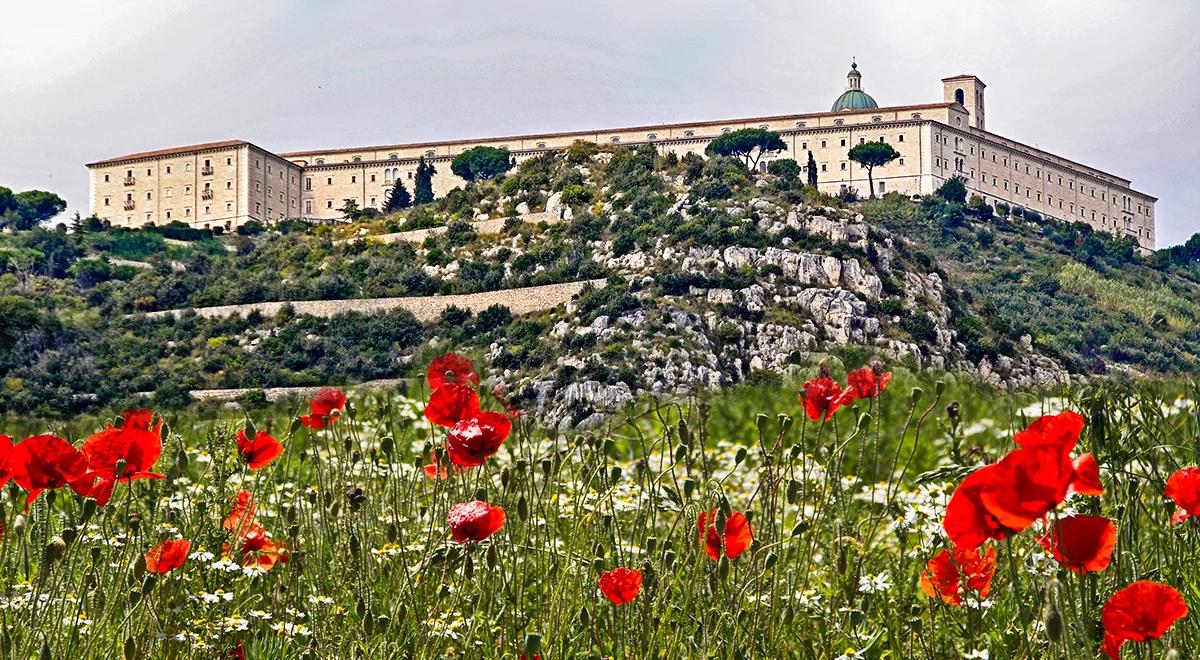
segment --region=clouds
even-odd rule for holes
[[[16,26],[0,43],[0,180],[13,188],[43,187],[62,192],[75,210],[86,212],[86,162],[124,152],[238,137],[277,151],[822,110],[842,91],[848,59],[857,56],[867,89],[882,105],[940,101],[940,77],[974,72],[988,84],[989,129],[1133,179],[1135,188],[1159,196],[1159,244],[1178,243],[1200,228],[1191,210],[1200,206],[1191,164],[1200,104],[1196,10],[1185,0],[1142,3],[1073,1],[1052,3],[867,2],[811,3],[760,0],[734,5],[716,0],[588,3],[538,1],[417,3],[374,0],[286,3],[281,0],[162,2],[123,0],[116,2],[21,3],[6,10],[6,23]]]

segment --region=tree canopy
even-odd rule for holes
[[[508,149],[485,146],[476,146],[465,151],[454,158],[451,163],[451,169],[453,173],[468,181],[472,182],[491,179],[504,173],[511,169],[515,164]]]
[[[762,155],[769,153],[775,153],[786,149],[787,145],[778,133],[760,128],[745,128],[720,135],[711,142],[705,150],[708,155],[732,156],[742,159],[749,168],[753,169]]]
[[[945,181],[936,191],[937,195],[950,202],[955,202],[960,204],[965,203],[967,196],[967,191],[965,182],[960,176],[954,176]]]
[[[9,188],[0,187],[0,228],[5,226],[20,230],[31,229],[39,224],[56,216],[66,208],[66,202],[56,194],[38,190],[32,190],[13,194]]]
[[[858,163],[867,169],[868,175],[870,196],[874,198],[873,171],[875,167],[885,165],[901,156],[891,145],[884,142],[871,142],[860,143],[848,151],[848,157],[853,161]]]
[[[387,198],[384,208],[384,213],[393,213],[412,206],[412,197],[402,181],[397,179]]]
[[[768,173],[782,178],[789,181],[798,177],[802,167],[793,159],[785,158],[772,161],[768,164]]]

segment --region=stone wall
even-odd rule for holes
[[[269,317],[275,315],[286,305],[291,305],[297,313],[320,317],[327,317],[346,312],[360,312],[369,313],[405,309],[414,315],[419,322],[435,321],[445,309],[452,306],[477,312],[496,304],[506,306],[515,315],[547,310],[568,302],[581,292],[588,284],[601,288],[606,280],[599,279],[461,295],[313,301],[269,302],[194,308],[199,316],[208,318],[248,314],[255,311]],[[146,317],[157,318],[169,315],[179,317],[185,310],[149,312]]]

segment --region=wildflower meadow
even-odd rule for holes
[[[322,390],[301,405],[248,413],[162,415],[148,409],[130,409],[114,419],[59,422],[6,418],[0,438],[0,568],[0,658],[980,658],[1186,658],[1200,645],[1198,552],[1200,499],[1200,422],[1196,383],[1091,384],[1038,393],[1003,392],[872,363],[838,373],[825,368],[793,384],[639,402],[589,430],[568,430],[514,407],[501,391],[488,388],[487,366],[451,352],[431,360],[426,377],[403,391]]]

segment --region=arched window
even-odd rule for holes
[[[352,158],[352,162],[357,163],[361,162],[361,156],[356,155]]]
[[[398,160],[398,154],[396,153],[393,153],[389,154],[389,160]]]
[[[546,142],[539,142],[536,144],[537,148],[542,149],[546,148],[547,144]]]
[[[876,115],[877,116],[873,116],[871,121],[875,123],[883,122],[882,121],[882,116]]]
[[[806,122],[804,121],[800,121],[796,123],[796,127],[799,128],[805,128],[806,126]]]
[[[436,151],[431,149],[432,150],[427,150],[424,155],[428,157],[432,157],[436,156]]]
[[[694,137],[695,133],[694,130],[687,130],[683,133],[685,137]]]
[[[651,133],[647,135],[647,140],[652,141],[656,140],[657,138],[657,134],[655,133]]]
[[[842,119],[836,119],[834,123],[835,125],[839,125],[839,126],[844,124],[844,120]]]
[[[911,116],[912,119],[921,119],[921,114],[919,113],[912,113]]]
[[[725,134],[726,134],[730,133],[732,129],[727,127],[726,127],[722,129],[722,133]]]
[[[956,122],[957,125],[961,126],[962,122],[962,120],[961,116],[959,116],[955,118]]]
[[[317,165],[321,165],[325,164],[325,159],[323,158],[317,158],[316,161],[315,161]]]
[[[955,91],[955,101],[960,104],[965,105],[965,96],[964,91],[960,88]]]
[[[614,144],[616,144],[620,142],[620,137],[618,136],[612,136],[610,141]]]

